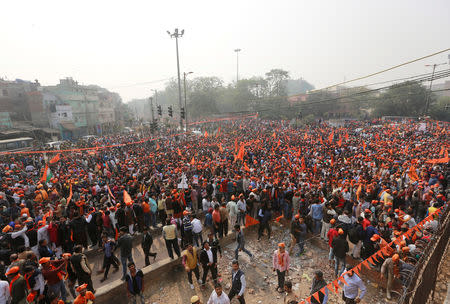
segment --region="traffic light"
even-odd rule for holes
[[[173,117],[173,111],[172,106],[169,106],[168,109],[168,113],[169,117]]]
[[[160,105],[157,106],[158,115],[161,116],[162,116],[162,106]]]
[[[185,110],[182,106],[181,111],[181,118],[184,119],[185,119]]]

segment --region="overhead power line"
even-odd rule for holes
[[[320,89],[310,91],[310,92],[314,92],[324,90],[341,85],[360,80],[375,76],[395,69],[415,62],[420,61],[427,58],[432,57],[439,54],[450,51],[450,47],[446,49],[442,50],[422,57],[405,62],[386,69],[364,76],[352,79]]]

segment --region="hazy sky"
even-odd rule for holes
[[[266,1],[231,0],[225,1],[137,1],[95,0],[61,1],[39,0],[35,1],[5,1],[1,4],[0,33],[0,77],[38,80],[44,85],[56,84],[60,78],[71,76],[83,84],[97,84],[120,93],[124,101],[149,96],[152,89],[163,89],[164,82],[135,85],[176,76],[175,42],[165,31],[176,28],[185,29],[185,35],[180,41],[180,53],[181,71],[194,71],[190,77],[218,75],[227,83],[236,78],[236,55],[233,50],[240,47],[240,77],[260,75],[273,68],[282,68],[289,71],[293,78],[303,77],[318,88],[360,76],[450,47],[450,0],[386,0],[322,1],[318,0]],[[443,54],[357,84],[361,84],[425,73],[432,70],[424,64],[448,62],[447,54]]]

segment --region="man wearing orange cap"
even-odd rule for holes
[[[9,288],[11,299],[11,303],[20,304],[25,304],[27,303],[26,299],[27,295],[27,288],[25,279],[20,275],[18,266],[14,266],[9,269],[6,273],[7,278],[10,282]]]
[[[278,285],[277,289],[281,294],[284,290],[285,277],[287,273],[288,275],[290,264],[290,258],[288,252],[285,251],[285,243],[279,243],[278,246],[278,250],[275,250],[274,254],[273,255],[273,271],[277,272],[278,281]]]
[[[87,284],[82,284],[76,288],[76,290],[79,294],[75,300],[74,300],[73,304],[91,304],[95,303],[95,298],[94,294],[90,291],[87,291]]]
[[[39,262],[42,266],[42,274],[47,283],[48,289],[58,296],[60,296],[65,302],[67,297],[67,292],[64,283],[63,274],[62,272],[65,268],[68,261],[67,258],[55,261],[50,261],[50,257],[44,257],[39,260]]]
[[[333,252],[335,260],[335,277],[339,276],[344,272],[346,264],[346,255],[349,250],[349,247],[348,242],[345,237],[344,231],[341,227],[338,230],[338,237],[333,238],[332,244]],[[342,267],[340,271],[339,272],[339,267],[342,263]]]
[[[399,276],[400,268],[399,262],[400,258],[398,254],[394,254],[393,256],[386,259],[383,264],[381,268],[381,272],[380,275],[382,280],[385,276],[387,278],[386,295],[387,299],[391,300],[391,294],[392,286],[394,278]]]

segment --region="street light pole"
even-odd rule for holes
[[[238,48],[239,49],[235,49],[234,52],[236,52],[237,67],[236,78],[236,85],[237,85],[239,78],[239,52],[242,50]]]
[[[151,111],[151,115],[152,121],[153,122],[155,121],[154,116],[153,101],[153,97],[149,97],[149,103]]]
[[[180,70],[179,59],[178,42],[178,38],[181,38],[184,34],[184,29],[179,32],[177,27],[172,34],[168,30],[167,32],[171,38],[175,38],[176,42],[176,46],[177,66],[178,83],[179,99],[179,103],[180,113],[181,113],[182,102],[181,91],[181,87]],[[182,121],[181,114],[180,115],[180,129],[184,128],[183,127]]]
[[[433,80],[435,72],[436,67],[441,65],[445,65],[447,63],[439,63],[441,64],[424,65],[427,67],[433,67],[433,69],[430,81],[429,90],[427,94],[426,103],[425,108],[424,115],[428,115],[429,106],[430,102],[431,92]]]
[[[187,99],[186,82],[186,76],[193,73],[194,72],[187,72],[189,73],[184,72],[183,74],[184,84],[184,103],[185,121],[185,132],[187,132],[188,128],[188,124],[187,107]]]

